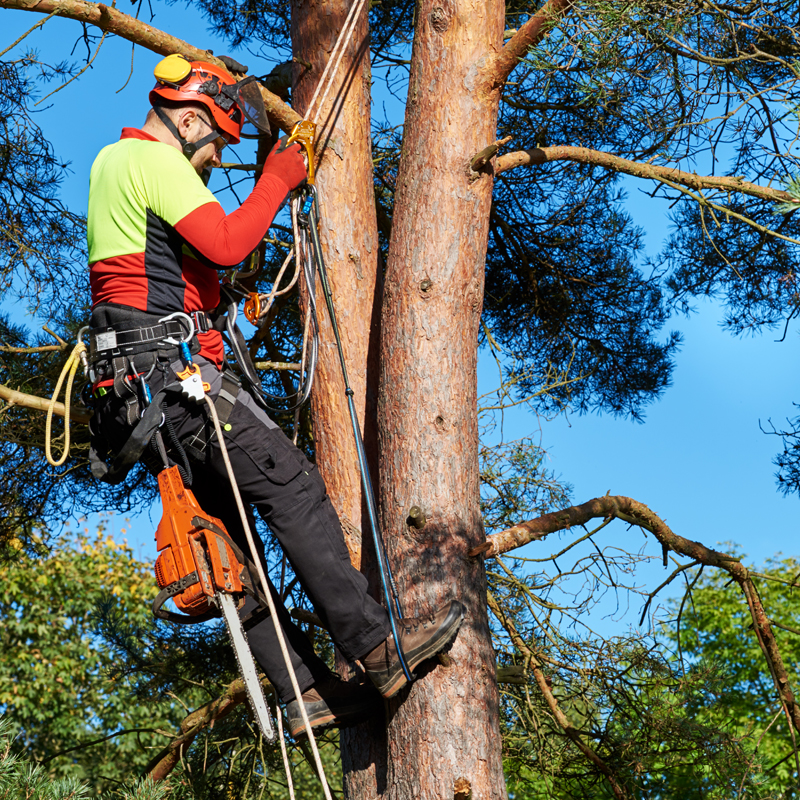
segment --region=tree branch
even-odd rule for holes
[[[556,20],[564,15],[567,10],[572,6],[572,0],[549,0],[537,12],[530,17],[526,23],[519,28],[499,53],[490,58],[483,69],[484,75],[492,89],[497,89],[503,84],[520,61],[527,53],[530,47],[540,42],[547,34]]]
[[[50,401],[49,399],[24,393],[0,384],[0,400],[5,400],[8,405],[15,405],[42,411],[47,411]],[[70,421],[87,425],[92,415],[92,411],[71,407],[70,412]],[[65,407],[63,403],[57,402],[54,407],[54,414],[65,417]]]
[[[630,800],[631,795],[618,779],[616,774],[584,740],[580,733],[571,723],[562,710],[547,678],[542,670],[540,661],[534,651],[529,647],[511,619],[506,616],[502,608],[490,591],[487,597],[489,608],[508,633],[513,643],[531,664],[531,671],[539,689],[556,721],[570,740],[576,745],[583,755],[605,775],[617,800]]]
[[[489,536],[485,543],[469,551],[470,556],[475,557],[483,554],[487,557],[496,556],[557,531],[584,524],[595,518],[617,518],[651,532],[664,547],[707,566],[716,567],[726,572],[738,583],[747,599],[757,638],[775,682],[776,690],[787,715],[795,729],[800,731],[800,711],[767,614],[747,568],[736,558],[675,534],[656,514],[645,505],[629,497],[608,495],[519,524],[511,528]]]
[[[226,716],[238,705],[246,701],[247,696],[244,681],[240,678],[235,680],[225,689],[221,695],[188,715],[181,723],[179,735],[165,748],[149,762],[145,769],[145,775],[156,781],[164,780],[179,762],[197,735],[204,729]],[[272,691],[271,685],[265,679],[261,682],[267,695]]]
[[[562,145],[550,147],[536,148],[504,154],[496,159],[494,170],[496,175],[508,170],[522,166],[536,166],[555,161],[563,160],[600,166],[618,172],[641,178],[678,184],[694,189],[708,189],[735,192],[774,202],[797,202],[788,192],[754,184],[738,177],[703,176],[677,169],[633,161],[607,153],[586,148]]]
[[[94,3],[83,0],[0,0],[0,8],[5,8],[32,11],[45,14],[51,14],[93,25],[106,32],[114,34],[161,55],[180,53],[193,60],[205,60],[225,68],[224,64],[207,50],[201,49],[103,3]],[[277,96],[262,86],[261,90],[267,112],[278,122],[283,130],[289,132],[302,118]]]

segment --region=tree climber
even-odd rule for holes
[[[182,369],[179,346],[190,318],[195,329],[189,347],[224,425],[226,443],[243,499],[262,516],[278,539],[300,581],[339,650],[349,661],[359,660],[382,697],[391,698],[407,683],[384,608],[367,593],[367,579],[351,565],[338,518],[316,468],[286,437],[224,363],[223,341],[214,311],[220,303],[219,271],[238,266],[260,243],[284,199],[308,177],[299,145],[273,148],[251,193],[238,209],[227,216],[201,176],[220,164],[220,153],[227,144],[238,144],[247,109],[231,74],[207,62],[189,62],[178,55],[166,57],[156,68],[157,84],[150,94],[151,107],[142,129],[124,128],[120,140],[101,150],[91,170],[88,215],[88,240],[92,299],[91,358],[95,412],[93,419],[93,472],[114,483],[104,459],[117,458],[134,433],[146,403]],[[166,455],[171,464],[190,464],[191,488],[207,513],[222,519],[235,543],[246,551],[245,538],[206,405],[173,392],[163,401],[163,428],[169,431]],[[271,585],[309,721],[315,727],[354,724],[376,708],[373,689],[340,680],[314,652],[304,633],[294,623]],[[463,618],[464,607],[455,600],[427,618],[408,618],[397,627],[409,669],[442,650],[455,636]],[[265,619],[248,632],[251,649],[287,707],[290,733],[301,736],[304,726],[271,620]],[[152,440],[142,459],[153,473],[163,467]],[[252,609],[251,598],[242,613]]]

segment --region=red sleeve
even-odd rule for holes
[[[218,202],[204,204],[183,217],[174,227],[177,232],[197,253],[223,268],[237,265],[255,249],[266,233],[279,207],[289,190],[279,178],[265,173],[258,181],[252,192],[236,211],[227,216]]]

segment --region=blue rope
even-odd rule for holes
[[[373,488],[366,459],[365,449],[354,403],[354,393],[349,383],[342,345],[334,310],[331,292],[318,234],[317,200],[315,187],[309,186],[302,211],[301,221],[310,220],[307,226],[310,233],[324,296],[337,346],[356,446],[357,455],[372,536],[375,549],[383,592],[389,615],[391,628],[401,665],[406,678],[411,683],[414,679],[406,662],[397,630],[392,604],[393,598],[398,620],[404,617],[395,583],[378,525],[377,512]],[[311,221],[306,208],[312,212]]]

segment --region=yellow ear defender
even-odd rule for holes
[[[185,56],[178,54],[171,54],[160,61],[156,66],[154,70],[154,76],[159,82],[171,84],[179,84],[187,78],[191,72],[191,63]]]

